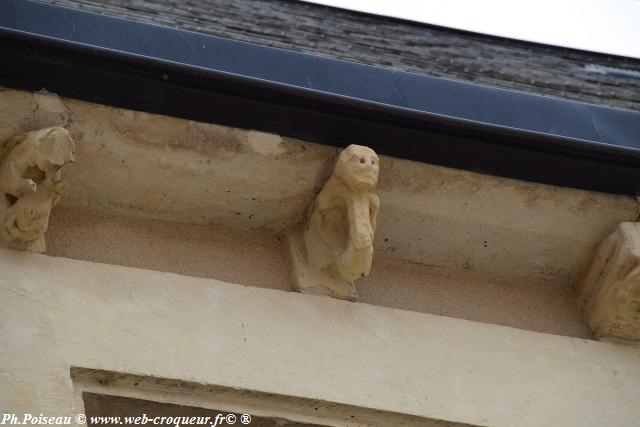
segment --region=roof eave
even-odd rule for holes
[[[612,193],[637,194],[640,184],[640,112],[612,108],[358,64],[109,17],[25,0],[9,0],[0,4],[0,85],[29,90],[45,89],[66,96],[104,104],[237,127],[249,128],[336,146],[356,143],[370,146],[382,154],[536,182]]]

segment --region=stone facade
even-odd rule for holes
[[[595,340],[581,318],[574,289],[595,248],[619,223],[635,221],[640,209],[634,198],[528,183],[375,155],[365,150],[365,162],[379,161],[379,215],[369,216],[368,229],[376,234],[373,247],[363,246],[365,255],[373,254],[369,276],[354,281],[359,303],[296,293],[287,261],[286,235],[307,230],[310,242],[323,232],[304,223],[329,211],[313,208],[316,198],[339,193],[329,182],[340,153],[337,149],[261,133],[119,109],[43,94],[1,90],[0,129],[3,139],[53,125],[62,126],[74,141],[74,163],[65,168],[66,190],[52,211],[47,234],[47,255],[0,249],[0,287],[3,317],[0,388],[0,406],[5,412],[73,416],[84,411],[85,393],[199,408],[208,408],[317,425],[526,425],[633,425],[640,414],[634,397],[639,393],[638,347]],[[359,200],[355,193],[346,192],[344,200]]]
[[[72,425],[87,425],[89,417],[106,408],[117,414],[163,411],[251,414],[259,425],[338,426],[635,426],[640,418],[640,348],[638,344],[638,253],[640,205],[636,198],[532,183],[382,156],[361,145],[340,149],[267,133],[116,108],[55,96],[0,88],[0,190],[0,222],[4,247],[0,249],[0,413],[69,417]],[[603,103],[637,109],[636,82],[603,74],[594,79],[582,65],[594,63],[637,69],[637,61],[505,40],[293,2],[222,2],[49,0],[55,3],[361,62],[586,100],[602,100],[600,90],[609,93]]]

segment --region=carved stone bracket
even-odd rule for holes
[[[289,234],[289,246],[293,280],[297,290],[304,293],[326,295],[341,299],[354,300],[358,297],[353,281],[370,273],[373,255],[373,242],[380,199],[372,192],[377,185],[379,169],[379,159],[374,151],[364,146],[350,145],[340,155],[333,174],[315,200],[308,220],[302,233]]]
[[[74,161],[73,153],[75,145],[67,131],[61,127],[52,127],[46,129],[34,131],[10,138],[0,146],[0,220],[0,243],[13,248],[36,252],[44,252],[46,248],[44,236],[48,226],[51,209],[57,202],[64,186],[60,169],[65,165]]]
[[[580,303],[584,316],[590,328],[597,337],[636,341],[640,341],[640,223],[625,222],[619,225],[600,245],[591,263],[579,283]]]

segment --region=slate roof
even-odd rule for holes
[[[640,60],[518,41],[354,12],[289,0],[260,1],[250,0],[40,0],[45,2],[120,17],[275,47],[429,75],[474,82],[498,87],[538,93],[569,99],[629,109],[640,110]]]

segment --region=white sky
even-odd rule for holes
[[[638,58],[640,58],[640,0],[537,0],[533,1],[503,0],[311,0],[309,2],[443,26],[516,39]]]

